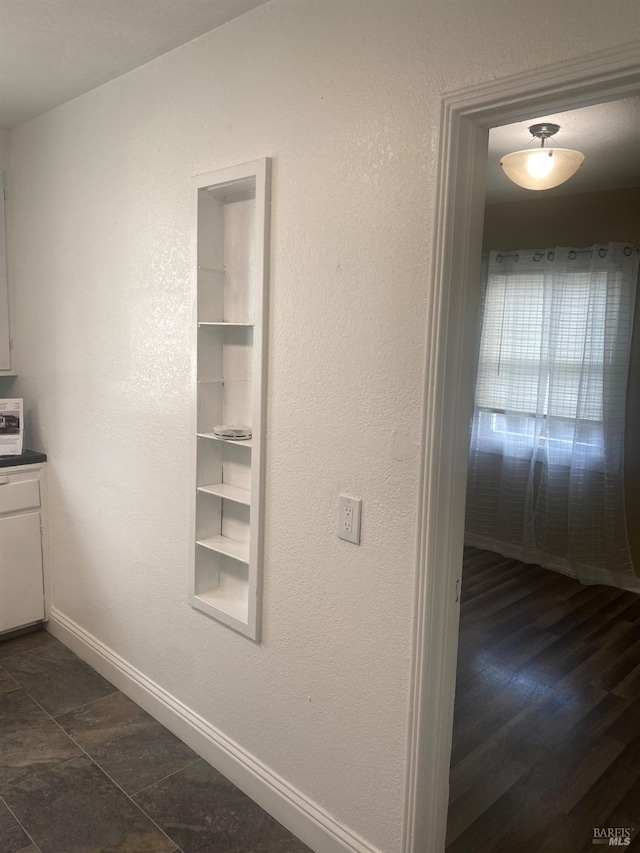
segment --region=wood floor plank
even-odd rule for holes
[[[592,679],[591,684],[602,689],[612,691],[632,673],[634,669],[640,665],[640,641],[630,644],[629,648],[620,654],[610,666],[603,667],[603,671]]]
[[[541,844],[557,817],[556,808],[544,802],[535,802],[526,809],[521,808],[518,802],[514,797],[512,788],[495,802],[446,848],[448,853],[514,853],[533,853]]]
[[[598,598],[598,586],[583,587],[578,584],[578,589],[574,588],[576,582],[572,582],[570,586],[566,588],[566,596],[555,601],[551,608],[544,610],[539,613],[536,622],[538,626],[549,630],[555,624],[578,608]]]
[[[640,780],[637,780],[630,788],[611,814],[606,817],[603,826],[615,828],[627,828],[631,829],[630,836],[632,843],[629,847],[636,847],[640,841]]]
[[[472,578],[465,578],[461,591],[463,598],[470,599],[488,590],[495,589],[498,585],[517,577],[519,582],[524,584],[523,571],[522,566],[517,561],[507,560],[505,562],[484,568],[481,572],[476,573]]]
[[[634,701],[626,707],[624,711],[617,717],[608,730],[608,735],[626,744],[630,744],[636,737],[640,731],[640,702]]]
[[[636,698],[640,697],[640,665],[638,665],[633,669],[612,689],[612,693],[621,696],[631,698]]]
[[[627,621],[621,617],[621,613],[615,613],[610,619],[599,626],[589,633],[585,633],[583,639],[591,645],[595,645],[599,647],[605,647],[612,643],[631,637],[634,631],[634,623]]]
[[[565,853],[585,850],[585,845],[589,845],[588,849],[593,850],[592,841],[592,827],[588,827],[576,819],[559,812],[556,819],[548,828],[547,834],[541,846],[537,848],[536,853]]]
[[[635,738],[626,747],[617,758],[606,770],[570,811],[569,815],[592,827],[598,827],[603,826],[609,814],[616,810],[628,792],[640,779],[640,739]]]
[[[517,572],[513,575],[501,580],[496,586],[490,587],[481,592],[465,605],[461,605],[461,617],[465,618],[474,613],[479,613],[485,616],[492,615],[522,599],[531,592],[543,586],[548,582],[546,576],[539,576],[525,586],[522,581],[522,575]]]
[[[633,819],[629,819],[626,812],[622,812],[622,806],[620,805],[617,810],[608,817],[604,824],[604,828],[609,828],[615,830],[617,835],[621,829],[628,829],[629,846],[623,847],[624,850],[632,850],[637,851],[640,840],[639,835],[640,831],[639,829],[640,823],[637,818]],[[586,844],[584,850],[588,850],[592,851],[593,847],[588,848]],[[637,791],[634,791],[634,796],[637,796]]]
[[[490,775],[486,772],[461,794],[450,808],[447,832],[447,844],[451,844],[456,839],[495,802],[519,779],[528,771],[525,766],[512,761],[502,759],[496,763]]]
[[[496,664],[516,670],[558,640],[558,637],[535,626],[525,625],[507,636],[497,638],[493,637],[487,641],[482,649],[476,649],[470,656],[480,664],[484,663],[484,665]]]
[[[573,738],[561,745],[553,756],[547,756],[533,767],[527,777],[522,777],[522,781],[528,794],[537,794],[538,798],[550,803],[563,813],[569,812],[587,793],[592,786],[621,754],[625,748],[624,744],[609,738],[601,738],[588,744]]]
[[[566,586],[566,579],[559,575],[557,580],[553,578],[553,573],[547,573],[551,576],[540,582],[535,589],[529,591],[522,598],[492,615],[492,633],[499,633],[511,630],[513,625],[534,624],[544,629],[553,623],[554,619],[547,618],[548,624],[543,624],[539,614],[549,614],[555,607],[559,617],[570,611],[572,605],[567,603],[560,597],[571,589]]]
[[[534,680],[522,681],[517,674],[504,668],[489,666],[461,687],[459,699],[454,710],[454,719],[452,763],[454,765],[486,740],[501,731],[508,723],[538,704],[548,697],[549,689],[546,685],[541,685]]]
[[[564,693],[556,687],[549,688],[543,701],[531,707],[525,707],[523,711],[507,723],[494,737],[494,742],[503,752],[507,756],[530,766],[541,760],[548,751],[557,749],[575,726],[601,701],[605,693],[587,685],[578,696],[575,692]]]
[[[621,617],[629,621],[634,622],[640,620],[640,597],[631,593],[630,594],[629,606],[621,612]]]
[[[571,578],[475,549],[465,549],[459,652],[459,666],[452,755],[447,853],[570,853],[592,849],[593,826],[640,826],[640,596],[603,586],[584,586]],[[640,834],[635,836],[631,849],[640,848]]]
[[[615,612],[615,603],[625,602],[626,594],[618,590],[609,589],[605,587],[596,587],[597,591],[593,598],[572,609],[571,611],[555,622],[543,626],[547,629],[576,641],[580,641],[594,630],[609,621],[611,611]],[[621,609],[625,605],[621,604]]]
[[[540,683],[550,685],[556,683],[593,654],[594,648],[584,643],[573,643],[562,636],[535,655],[522,666],[520,671],[523,678],[534,679]]]

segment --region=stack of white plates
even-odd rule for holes
[[[246,440],[252,438],[252,432],[251,427],[244,425],[222,425],[214,426],[213,431],[214,435],[229,440]]]

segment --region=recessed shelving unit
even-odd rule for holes
[[[194,287],[196,311],[193,346],[196,365],[195,399],[196,423],[193,456],[193,539],[190,599],[192,606],[253,639],[259,639],[262,560],[264,468],[264,418],[266,402],[266,333],[268,268],[267,261],[270,160],[264,159],[194,177],[194,198],[197,240]],[[214,434],[214,427],[223,424],[251,425],[252,437],[248,440],[227,440]]]

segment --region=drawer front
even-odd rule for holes
[[[40,507],[40,488],[38,479],[17,480],[0,473],[0,515],[28,509]]]

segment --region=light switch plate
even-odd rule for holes
[[[342,495],[339,498],[338,529],[338,537],[344,540],[352,543],[358,545],[360,544],[360,535],[361,509],[362,501],[358,498],[353,498]]]

